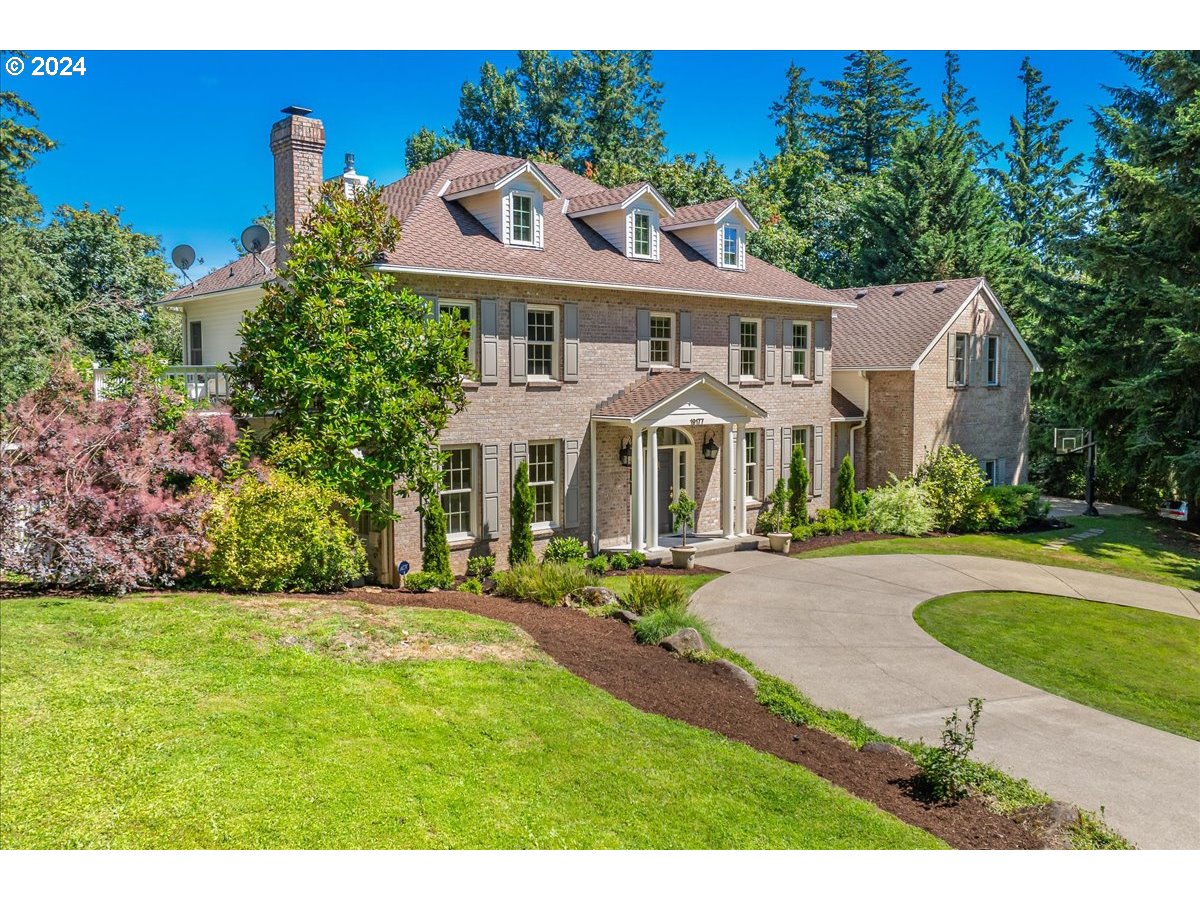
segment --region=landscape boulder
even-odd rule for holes
[[[757,680],[745,669],[726,659],[717,659],[713,664],[715,668],[723,670],[745,686],[752,692],[756,692],[757,688]]]
[[[876,741],[872,741],[864,744],[861,748],[861,752],[870,753],[876,753],[891,756],[912,763],[914,759],[911,753],[903,748],[891,743]]]
[[[632,625],[641,619],[640,615],[629,610],[623,608],[617,610],[612,616],[627,624]]]
[[[606,606],[618,604],[620,600],[612,589],[596,586],[586,586],[579,591],[579,598],[581,603],[591,606]]]
[[[703,652],[708,648],[703,639],[696,629],[688,627],[679,630],[661,640],[658,645],[674,653]]]

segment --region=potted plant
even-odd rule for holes
[[[792,538],[791,529],[792,523],[789,511],[790,492],[786,480],[781,477],[776,486],[767,499],[767,506],[760,514],[758,520],[759,530],[766,532],[772,552],[785,554],[789,552]]]
[[[673,567],[690,569],[694,567],[696,548],[687,546],[687,534],[689,526],[693,523],[697,505],[684,491],[680,491],[678,497],[668,508],[671,515],[674,527],[682,533],[681,547],[671,548]]]

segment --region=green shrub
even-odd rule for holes
[[[640,568],[646,565],[647,557],[643,552],[635,550],[628,551],[627,557],[629,561],[629,568]]]
[[[368,572],[364,547],[340,511],[348,505],[347,499],[330,489],[273,470],[262,480],[247,476],[220,487],[209,484],[205,489],[213,499],[203,518],[203,528],[213,551],[201,567],[208,582],[219,589],[237,591],[324,591],[340,589]]]
[[[855,489],[855,469],[851,458],[848,454],[843,457],[839,470],[835,493],[834,508],[840,512],[849,519],[860,517],[864,512],[865,506],[861,496]]]
[[[477,577],[469,577],[458,585],[458,590],[468,594],[482,595],[483,591],[482,581]]]
[[[467,562],[466,574],[470,577],[483,579],[490,576],[494,573],[496,564],[496,558],[492,555],[483,555],[469,558]]]
[[[890,484],[873,491],[867,510],[867,524],[871,531],[878,533],[917,536],[923,535],[932,529],[935,521],[933,512],[926,502],[923,489],[911,479],[899,480],[893,475]]]
[[[1039,489],[1031,485],[1002,485],[985,488],[984,495],[994,503],[995,510],[990,519],[984,527],[994,531],[1015,531],[1042,520],[1048,515],[1050,504],[1042,500]]]
[[[707,623],[694,613],[689,612],[685,603],[678,603],[648,612],[639,620],[633,624],[633,631],[636,639],[641,643],[656,644],[664,638],[683,628],[693,628],[698,631],[708,645],[712,646],[713,642]]]
[[[557,536],[551,538],[543,555],[543,562],[557,562],[582,561],[587,558],[587,548],[583,543],[574,537],[566,536]]]
[[[508,555],[508,560],[510,567],[534,562],[532,523],[535,510],[535,500],[533,491],[529,483],[527,462],[522,460],[515,474],[510,509],[512,534]]]
[[[914,755],[922,771],[920,779],[922,789],[932,798],[939,801],[958,799],[967,794],[972,772],[968,758],[974,746],[976,729],[982,710],[983,701],[979,698],[972,698],[968,701],[969,715],[965,723],[960,719],[957,708],[945,719],[941,747],[931,747],[921,744]]]
[[[808,524],[794,526],[791,531],[793,542],[803,542],[808,540],[815,535],[812,525]]]
[[[445,573],[430,571],[422,571],[407,575],[404,581],[405,587],[414,592],[424,592],[434,590],[451,590],[456,586],[453,576]]]
[[[977,460],[965,452],[957,445],[941,447],[929,454],[917,470],[916,479],[924,491],[926,502],[934,514],[935,524],[939,530],[948,532],[972,528],[978,511],[977,502],[986,485]]]
[[[497,594],[515,599],[537,602],[545,606],[557,606],[569,595],[576,593],[584,587],[598,585],[599,579],[585,569],[583,564],[577,561],[561,563],[522,563],[504,572],[497,572],[495,577]]]
[[[585,570],[594,575],[601,576],[606,574],[610,567],[610,562],[609,557],[605,554],[601,553],[584,561]]]
[[[614,571],[625,571],[631,567],[631,561],[629,555],[617,552],[610,555],[609,560],[611,567]]]
[[[686,604],[688,594],[677,577],[671,576],[635,574],[629,577],[629,585],[624,598],[624,604],[626,608],[641,615],[673,605]]]
[[[422,511],[423,532],[422,563],[422,571],[441,574],[447,576],[451,575],[449,546],[447,536],[447,522],[446,515],[439,498],[435,497],[424,504]]]
[[[807,504],[809,483],[808,468],[802,446],[798,444],[794,446],[791,458],[788,481],[789,499],[789,514],[793,525],[802,525],[808,522]]]
[[[789,511],[790,495],[785,478],[780,478],[775,487],[766,499],[765,509],[760,510],[755,529],[762,534],[776,533],[790,531],[792,524],[791,516]]]

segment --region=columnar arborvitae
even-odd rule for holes
[[[855,487],[855,469],[850,455],[846,453],[840,465],[835,492],[834,508],[846,515],[852,517],[857,515],[859,511],[859,506],[857,494]]]
[[[450,553],[447,535],[447,521],[445,512],[439,498],[435,497],[425,502],[422,509],[423,537],[422,560],[422,571],[447,576],[451,576]]]
[[[508,558],[510,567],[521,563],[534,562],[532,523],[535,509],[535,497],[529,482],[527,461],[521,461],[514,478],[512,496],[510,503],[511,527],[511,537]]]
[[[788,488],[790,493],[789,504],[789,511],[793,525],[806,525],[808,521],[807,503],[809,483],[808,467],[802,446],[796,444],[793,450],[790,465],[788,481]]]

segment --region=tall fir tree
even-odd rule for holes
[[[575,97],[574,117],[577,124],[575,158],[578,168],[591,172],[603,183],[616,183],[623,180],[626,172],[648,172],[660,161],[664,153],[664,134],[659,117],[663,102],[662,93],[663,83],[654,79],[652,71],[653,58],[651,51],[617,51],[575,51],[573,60],[577,68],[578,91]]]
[[[1139,83],[1109,90],[1112,101],[1096,114],[1094,122],[1101,144],[1095,166],[1100,208],[1097,224],[1083,241],[1085,273],[1094,287],[1088,302],[1080,306],[1067,355],[1080,414],[1076,424],[1095,427],[1105,463],[1119,475],[1125,496],[1148,501],[1167,494],[1188,498],[1193,519],[1200,516],[1200,270],[1200,62],[1200,50],[1177,50],[1123,55]]]
[[[1005,277],[1008,252],[1007,234],[995,196],[974,171],[974,160],[964,132],[944,121],[938,119],[902,133],[896,141],[892,165],[868,185],[858,205],[858,215],[866,236],[857,258],[858,283],[897,283],[984,276],[996,285]]]
[[[547,51],[523,50],[518,52],[519,64],[515,74],[515,82],[524,103],[525,119],[521,137],[522,156],[561,164],[569,162],[577,125],[572,116],[572,107],[577,90],[577,64],[573,58],[560,59]]]
[[[846,58],[847,64],[840,79],[821,81],[826,92],[817,101],[827,112],[816,116],[819,138],[835,173],[849,176],[874,175],[890,163],[893,144],[898,134],[913,124],[926,107],[908,76],[910,69],[903,60],[893,59],[881,51],[853,51]]]
[[[457,118],[451,130],[454,139],[476,150],[510,156],[521,156],[524,148],[524,133],[526,125],[526,112],[517,83],[517,74],[510,69],[502,73],[490,62],[485,62],[481,68],[478,82],[465,82],[461,89]]]
[[[960,57],[955,51],[945,51],[945,73],[941,97],[942,115],[966,135],[968,146],[974,154],[978,165],[987,164],[1001,149],[1000,145],[990,144],[982,135],[977,103],[973,95],[969,95],[960,78]]]
[[[800,154],[813,148],[815,137],[814,133],[812,77],[805,77],[805,69],[792,63],[786,71],[787,87],[784,94],[770,106],[771,118],[777,129],[776,143],[781,153]]]

